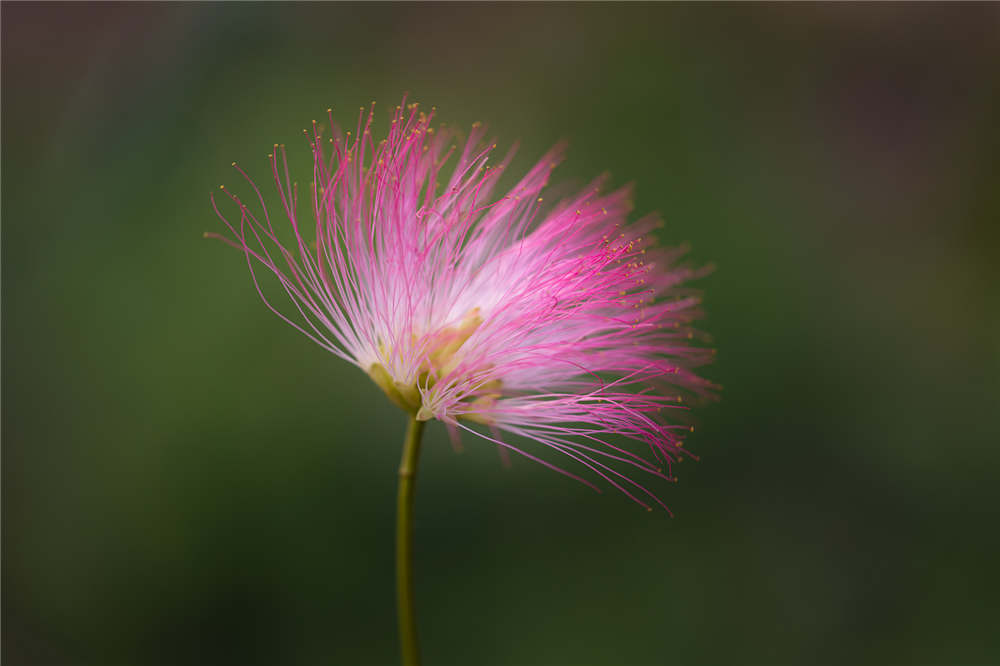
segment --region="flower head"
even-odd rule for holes
[[[656,248],[652,232],[659,224],[654,215],[626,224],[631,207],[629,188],[603,193],[604,177],[574,195],[552,203],[542,195],[563,148],[554,148],[502,197],[492,194],[514,151],[494,163],[495,145],[477,123],[463,144],[452,130],[432,125],[434,111],[423,113],[415,103],[394,108],[387,137],[377,143],[372,135],[374,104],[361,112],[354,132],[341,133],[330,112],[328,137],[315,122],[306,133],[314,163],[311,186],[303,193],[291,179],[284,145],[269,156],[279,204],[268,206],[261,191],[237,164],[254,194],[246,200],[223,188],[236,207],[228,215],[212,202],[231,235],[222,238],[245,253],[255,287],[269,308],[326,350],[359,367],[398,405],[423,420],[439,419],[454,435],[465,429],[592,485],[588,481],[509,444],[503,432],[530,438],[564,455],[642,504],[661,501],[628,473],[629,468],[672,480],[671,463],[686,455],[681,439],[691,428],[679,418],[685,399],[708,396],[713,387],[692,371],[711,358],[711,351],[691,344],[702,337],[690,324],[700,316],[698,293],[684,285],[705,272],[677,263],[685,250]],[[293,306],[291,315],[282,312],[261,290],[259,268],[272,272]],[[641,443],[638,452],[619,445],[616,435]],[[291,234],[276,227],[276,214],[290,223]]]

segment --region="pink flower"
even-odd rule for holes
[[[376,143],[371,133],[374,105],[360,114],[355,131],[342,134],[329,118],[333,136],[324,136],[316,123],[306,133],[314,158],[312,185],[301,192],[290,177],[284,146],[276,146],[270,161],[280,207],[267,208],[264,195],[237,164],[253,192],[246,200],[223,188],[236,207],[227,216],[212,202],[232,236],[223,238],[245,253],[254,284],[269,308],[320,346],[363,370],[395,403],[421,420],[439,419],[455,436],[464,429],[587,483],[592,483],[505,442],[503,432],[526,437],[553,449],[650,509],[645,499],[663,503],[628,473],[637,471],[671,480],[670,464],[687,454],[681,439],[692,428],[681,421],[686,398],[708,397],[714,387],[691,371],[711,359],[711,351],[691,344],[702,336],[689,325],[700,316],[698,293],[684,285],[705,272],[677,263],[684,250],[654,248],[654,215],[626,224],[631,205],[628,187],[602,194],[603,177],[580,192],[553,203],[542,196],[552,170],[561,159],[562,147],[554,148],[503,197],[492,193],[514,152],[493,163],[494,142],[484,144],[485,130],[477,124],[459,150],[454,130],[432,127],[433,112],[424,114],[415,103],[394,109],[387,138]],[[293,306],[292,317],[280,311],[257,282],[261,265],[274,274]],[[293,235],[276,228],[275,211],[290,223]],[[629,451],[616,435],[640,443]]]

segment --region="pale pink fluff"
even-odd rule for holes
[[[361,111],[355,131],[342,134],[330,118],[331,136],[324,136],[316,124],[306,134],[314,156],[313,183],[301,193],[290,177],[284,146],[276,146],[270,160],[282,216],[291,224],[290,242],[283,243],[262,193],[238,165],[254,194],[246,200],[223,188],[236,207],[229,217],[212,204],[232,235],[223,238],[245,253],[255,286],[268,307],[319,345],[370,374],[389,395],[424,419],[439,418],[454,433],[463,428],[590,484],[585,480],[502,441],[502,431],[529,438],[564,454],[648,508],[642,497],[663,502],[623,471],[632,469],[673,480],[669,465],[687,453],[681,439],[691,427],[663,417],[687,408],[684,399],[708,396],[713,387],[691,371],[711,358],[711,351],[690,344],[703,336],[689,326],[700,315],[698,294],[682,285],[704,272],[675,263],[685,251],[654,249],[652,231],[660,224],[652,215],[626,225],[631,206],[628,188],[601,194],[602,177],[575,196],[551,203],[541,195],[563,151],[554,148],[503,197],[490,195],[513,153],[492,166],[493,141],[484,145],[485,130],[476,124],[459,152],[454,131],[432,127],[433,110],[425,115],[415,103],[395,108],[386,140],[376,143],[371,134],[374,106]],[[262,265],[275,275],[294,306],[294,317],[279,312],[261,288],[257,271]],[[646,457],[608,440],[616,435],[643,443]],[[489,425],[489,435],[469,426],[473,423]]]

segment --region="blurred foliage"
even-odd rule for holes
[[[472,440],[456,455],[441,427],[430,427],[417,502],[417,595],[427,664],[978,664],[999,662],[997,537],[1000,378],[998,124],[1000,53],[997,5],[918,5],[108,4],[2,4],[3,170],[3,659],[6,664],[391,664],[396,660],[392,567],[394,479],[405,420],[363,375],[303,339],[259,304],[240,254],[199,236],[218,227],[207,192],[233,178],[232,159],[265,180],[270,145],[286,141],[301,166],[308,155],[299,130],[331,104],[345,122],[373,98],[385,109],[408,91],[454,125],[488,121],[502,144],[522,141],[516,168],[523,168],[561,137],[570,140],[569,160],[556,175],[578,183],[609,169],[615,183],[636,182],[638,210],[664,214],[663,243],[692,242],[694,260],[719,266],[702,284],[719,358],[709,374],[725,386],[723,401],[702,411],[680,485],[658,488],[678,517],[647,513],[611,491],[601,495],[521,458],[505,470],[493,448]]]

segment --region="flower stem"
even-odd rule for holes
[[[413,592],[412,559],[412,545],[413,529],[412,522],[414,490],[418,460],[425,421],[418,420],[415,415],[411,415],[404,443],[399,472],[397,503],[396,552],[397,603],[400,646],[403,666],[419,666],[420,660]]]

